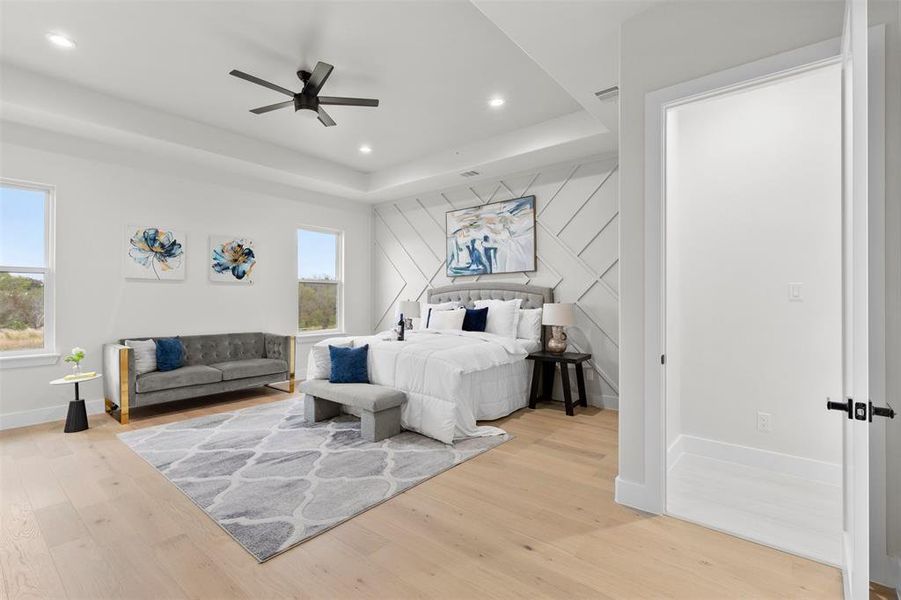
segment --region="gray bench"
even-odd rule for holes
[[[304,406],[305,418],[308,422],[315,422],[338,416],[341,405],[357,408],[361,413],[361,432],[364,439],[371,442],[377,442],[400,433],[401,429],[401,406],[406,399],[404,392],[377,385],[352,383],[344,384],[333,384],[326,380],[307,380],[299,385],[299,390],[306,394]]]

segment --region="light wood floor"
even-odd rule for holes
[[[515,439],[425,483],[276,558],[262,566],[167,481],[114,437],[124,429],[106,415],[92,417],[90,431],[66,435],[60,422],[0,433],[0,598],[74,598],[511,598],[515,597],[596,598],[840,598],[841,576],[835,569],[668,517],[652,517],[613,503],[613,482],[617,469],[617,413],[582,408],[575,417],[567,417],[557,407],[545,405],[534,411],[524,410],[499,422]],[[130,428],[139,428],[284,398],[281,392],[233,393],[225,403],[205,406],[195,401],[135,415]]]

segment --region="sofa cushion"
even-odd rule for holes
[[[248,333],[214,334],[205,335],[180,336],[186,350],[185,365],[191,365],[199,364],[208,365],[235,360],[241,360],[265,357],[264,340],[264,333]]]
[[[209,383],[221,382],[224,374],[218,369],[203,365],[194,365],[182,367],[168,371],[158,371],[147,373],[138,377],[136,381],[136,392],[142,393]]]
[[[286,361],[280,359],[258,358],[252,359],[238,360],[216,363],[210,366],[221,371],[223,380],[232,380],[284,372],[288,372],[288,367]]]

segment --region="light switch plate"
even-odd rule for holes
[[[789,301],[796,302],[803,302],[803,283],[798,282],[788,283],[789,290],[788,297]]]

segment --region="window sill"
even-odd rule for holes
[[[35,354],[28,354],[0,356],[0,370],[4,369],[28,367],[53,365],[59,361],[60,353],[37,353]]]
[[[298,343],[313,340],[320,340],[335,337],[345,336],[346,332],[339,330],[331,330],[327,331],[307,332],[301,333],[297,333],[296,336]]]

